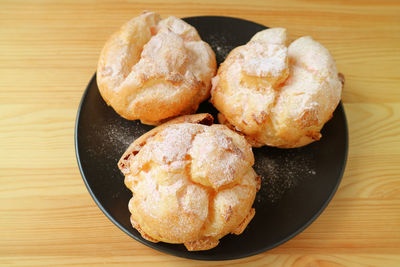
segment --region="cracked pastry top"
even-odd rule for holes
[[[101,94],[106,103],[112,106],[115,111],[124,118],[131,120],[140,119],[142,123],[155,125],[178,115],[195,113],[200,103],[209,97],[211,86],[211,79],[216,73],[216,61],[214,53],[208,44],[202,41],[196,29],[182,20],[175,17],[169,17],[162,20],[159,15],[153,12],[144,12],[143,14],[130,20],[109,38],[101,52],[97,70],[97,83]]]
[[[188,250],[203,250],[210,249],[218,245],[219,239],[230,233],[241,234],[254,216],[255,211],[252,207],[256,193],[260,185],[260,179],[252,168],[254,157],[250,146],[244,137],[234,132],[224,125],[212,124],[213,117],[208,114],[196,114],[178,117],[156,128],[134,141],[120,159],[118,165],[125,177],[125,184],[132,191],[133,195],[129,203],[132,225],[141,233],[142,237],[152,242],[183,243]]]
[[[238,47],[231,51],[218,70],[217,76],[212,80],[213,86],[211,92],[213,105],[219,110],[219,121],[244,134],[250,143],[256,147],[265,145],[286,148],[292,148],[306,145],[321,138],[320,130],[331,117],[340,100],[344,80],[342,75],[338,73],[334,60],[328,50],[310,37],[301,37],[287,46],[286,30],[282,28],[272,28],[258,32],[246,45]]]

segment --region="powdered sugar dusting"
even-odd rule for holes
[[[287,49],[285,41],[286,35],[284,28],[270,29],[258,33],[245,45],[235,49],[220,67],[218,80],[213,81],[212,101],[220,113],[224,115],[228,122],[259,144],[283,147],[295,147],[305,145],[312,142],[320,137],[319,131],[325,122],[330,118],[340,99],[340,83],[332,58],[321,45],[309,38],[302,38],[292,43]],[[333,76],[327,78],[328,74]]]
[[[135,125],[140,123],[138,122],[133,122],[119,121],[116,123],[103,123],[99,128],[97,124],[91,124],[91,129],[87,137],[90,141],[94,143],[91,147],[87,152],[93,157],[101,157],[111,162],[117,162],[123,151],[138,137],[145,132],[138,132],[132,131],[132,124]],[[102,141],[98,143],[97,136],[102,136]],[[121,152],[116,152],[121,154],[114,154],[117,149]],[[112,113],[112,115],[117,116],[117,114]],[[114,153],[110,153],[111,150]]]
[[[129,207],[134,221],[151,237],[158,240],[168,242],[183,242],[192,241],[193,237],[200,236],[205,233],[204,222],[213,225],[215,221],[224,225],[231,216],[235,216],[238,224],[242,221],[251,207],[252,203],[246,201],[254,199],[256,191],[255,174],[251,168],[251,164],[243,154],[250,153],[251,147],[244,144],[234,142],[235,136],[226,134],[220,127],[207,126],[198,124],[183,123],[170,125],[148,139],[146,143],[134,157],[130,157],[131,167],[137,163],[137,168],[133,171],[126,173],[127,185],[133,194]],[[193,176],[193,166],[199,170],[208,170],[203,174],[210,183],[200,186]],[[254,175],[246,178],[253,179],[254,183],[246,182],[245,191],[236,189],[242,183],[241,179],[235,182],[235,178],[242,178],[243,172],[249,172]],[[209,216],[208,211],[217,205],[218,194],[228,195],[223,207],[213,209],[213,217]],[[171,164],[181,166],[181,162],[186,167],[179,169],[171,169]],[[239,225],[233,223],[227,231],[233,231]],[[213,234],[216,236],[223,233],[226,229],[222,228]],[[229,184],[230,186],[222,190],[218,186]],[[244,203],[240,209],[235,207],[242,204],[241,199]],[[220,218],[225,218],[223,222],[220,222]],[[214,201],[211,207],[209,201]],[[169,166],[166,170],[165,166]]]
[[[233,182],[242,173],[238,173],[241,169],[246,169],[246,164],[250,165],[242,160],[242,153],[233,142],[232,138],[227,136],[219,131],[213,131],[208,131],[200,134],[195,137],[191,150],[189,152],[193,160],[192,161],[191,171],[192,179],[205,185],[211,184],[213,188],[217,189],[221,186]]]
[[[182,124],[173,125],[169,127],[162,132],[159,137],[161,139],[160,142],[154,142],[150,144],[148,151],[154,156],[156,161],[160,163],[170,163],[174,161],[180,161],[184,160],[188,150],[190,148],[193,136],[200,131],[200,127],[193,127],[193,124],[186,123]]]
[[[255,171],[261,176],[261,188],[257,195],[256,199],[257,203],[264,202],[276,203],[282,198],[285,193],[294,188],[305,179],[309,178],[317,174],[316,169],[314,155],[311,151],[304,148],[287,150],[269,148],[262,148],[260,149],[254,149],[255,157],[256,159],[254,167]]]
[[[277,77],[282,75],[282,72],[288,68],[288,53],[287,49],[284,45],[270,44],[258,42],[253,41],[253,42],[248,43],[242,51],[244,57],[243,68],[245,72],[249,75],[263,77]]]
[[[125,25],[108,40],[102,52],[98,66],[98,74],[97,79],[100,91],[105,99],[121,116],[131,119],[139,119],[143,122],[150,124],[156,124],[163,120],[197,108],[198,104],[206,98],[211,84],[211,79],[215,72],[215,61],[213,53],[208,45],[201,40],[195,28],[182,20],[174,17],[161,20],[159,16],[151,11],[133,19]],[[176,99],[182,99],[181,103],[177,104]],[[136,32],[140,32],[140,36],[135,36]]]
[[[272,28],[264,30],[263,30],[255,34],[251,39],[251,41],[258,41],[267,43],[272,44],[279,44],[284,45],[286,44],[287,36],[286,29],[284,28]]]
[[[208,205],[209,207],[208,198],[208,194],[206,190],[198,186],[192,185],[188,185],[186,189],[186,191],[184,195],[181,199],[181,205],[183,209],[186,213],[191,213],[196,215],[199,219],[204,221],[207,218],[208,214]]]
[[[141,174],[146,177],[144,178],[146,179],[140,179],[139,183],[135,191],[136,192],[138,192],[136,197],[139,201],[139,204],[143,210],[145,210],[150,216],[157,217],[157,210],[154,208],[158,206],[156,205],[160,200],[161,195],[158,189],[155,179],[150,175],[146,173]]]
[[[223,62],[229,53],[234,47],[231,45],[229,45],[229,43],[224,35],[209,35],[211,36],[207,36],[207,40],[210,45],[215,53],[216,54],[217,62],[219,63]]]

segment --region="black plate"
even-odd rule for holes
[[[323,139],[300,149],[279,149],[267,147],[254,149],[256,161],[255,171],[263,177],[262,187],[255,200],[256,215],[242,235],[229,235],[223,238],[218,246],[212,250],[196,252],[188,252],[183,245],[177,245],[162,243],[153,243],[143,239],[131,225],[129,219],[128,203],[132,193],[124,186],[123,177],[117,166],[117,161],[131,142],[152,128],[137,121],[129,121],[122,118],[106,105],[98,90],[94,75],[83,96],[77,115],[75,134],[76,157],[83,179],[90,193],[97,204],[109,219],[128,235],[148,246],[163,252],[186,258],[205,260],[225,260],[245,257],[266,251],[283,243],[301,232],[315,220],[328,204],[338,187],[346,164],[348,145],[348,135],[345,115],[342,103],[338,106],[333,117],[322,129]],[[217,55],[218,64],[222,61],[232,48],[244,44],[257,32],[267,27],[252,22],[234,18],[206,16],[186,18],[185,21],[196,27],[202,38],[211,45]],[[215,118],[216,111],[209,103],[204,102],[197,112],[210,112]]]

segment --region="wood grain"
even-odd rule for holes
[[[0,0],[0,249],[0,265],[7,266],[115,265],[166,266],[183,266],[200,265],[206,263],[178,258],[155,251],[133,240],[117,228],[103,215],[89,195],[80,176],[74,153],[74,126],[77,109],[84,89],[95,70],[99,52],[107,37],[124,22],[144,10],[155,10],[164,16],[173,15],[180,17],[204,15],[220,15],[240,17],[273,27],[279,26],[288,28],[291,39],[303,35],[311,35],[326,46],[334,55],[339,69],[346,77],[343,99],[349,125],[350,141],[348,164],[339,190],[326,210],[312,225],[294,239],[268,252],[240,260],[221,262],[206,262],[213,266],[240,266],[245,264],[262,266],[398,266],[400,257],[400,1],[231,1],[111,1],[6,1]]]

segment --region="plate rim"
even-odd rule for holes
[[[327,207],[336,193],[343,178],[347,163],[349,148],[349,136],[347,119],[342,99],[336,108],[341,108],[341,112],[343,116],[343,121],[345,133],[345,138],[343,163],[335,185],[329,196],[322,204],[318,210],[307,222],[285,238],[269,246],[239,255],[226,256],[214,258],[210,258],[208,255],[192,254],[188,251],[188,253],[182,253],[166,248],[156,246],[157,243],[147,242],[132,234],[127,229],[114,219],[111,215],[103,206],[97,198],[91,188],[86,178],[81,162],[78,143],[78,130],[81,112],[84,103],[91,86],[93,82],[96,82],[97,73],[96,71],[88,83],[80,101],[75,119],[74,134],[74,142],[75,154],[80,173],[86,187],[93,200],[107,218],[122,231],[140,243],[158,251],[171,255],[183,258],[195,260],[212,261],[234,260],[248,257],[263,253],[279,246],[290,240],[302,232],[312,224],[321,214]],[[185,17],[181,19],[206,18],[224,18],[244,21],[262,26],[268,28],[267,26],[248,20],[235,17],[223,16],[195,16],[191,17]]]

